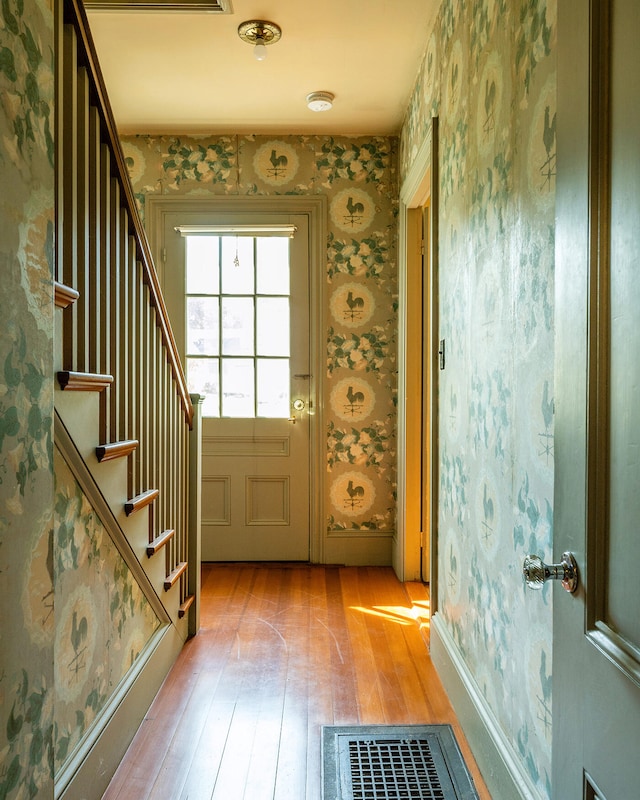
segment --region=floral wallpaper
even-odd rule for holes
[[[53,312],[52,291],[54,182],[53,159],[53,15],[48,3],[27,0],[23,3],[3,3],[0,12],[0,248],[0,272],[3,281],[0,302],[0,566],[0,798],[53,797],[53,655],[54,615],[52,564],[53,452]]]
[[[55,481],[55,528],[53,559],[55,594],[57,600],[55,634],[55,692],[54,715],[55,767],[56,773],[62,768],[160,624],[157,617],[103,525],[85,496],[58,449],[54,453]]]
[[[395,461],[397,285],[396,238],[397,196],[396,139],[385,137],[290,136],[279,138],[263,136],[179,137],[125,136],[122,142],[135,193],[143,214],[147,194],[186,195],[268,195],[272,194],[327,195],[329,210],[326,270],[326,370],[324,378],[326,437],[327,444],[325,492],[328,535],[349,535],[373,531],[391,536],[395,529]]]
[[[403,126],[400,151],[400,178],[407,174],[436,114],[440,123],[440,242],[439,246],[440,336],[446,340],[447,360],[439,385],[440,423],[439,594],[438,609],[466,664],[541,798],[550,797],[552,607],[548,586],[538,595],[525,590],[521,576],[522,558],[530,552],[551,558],[553,531],[553,301],[556,123],[556,0],[443,0],[418,76]]]
[[[397,171],[405,177],[437,113],[440,119],[440,319],[449,357],[440,384],[439,611],[487,702],[541,797],[550,797],[551,725],[551,593],[526,594],[519,574],[523,557],[529,550],[550,558],[553,534],[553,284],[555,158],[555,0],[442,0],[408,107],[397,157],[395,138],[291,137],[126,137],[123,143],[140,208],[147,194],[326,194],[330,207],[326,270],[326,494],[329,534],[393,530],[395,510],[396,230]],[[54,644],[89,641],[88,616],[76,613],[86,596],[81,584],[61,598],[59,611],[70,627],[54,626],[53,476],[53,323],[52,290],[54,182],[53,161],[53,14],[46,0],[2,4],[0,32],[0,264],[2,274],[0,370],[0,798],[52,797],[54,768],[71,749],[102,703],[104,683],[88,690],[81,725],[58,723],[57,754],[54,745]],[[88,556],[107,546],[96,519],[81,547],[74,528],[65,547],[56,546],[59,580],[71,579],[74,557],[88,569],[99,568]],[[117,608],[120,650],[103,674],[114,680],[143,644],[128,641],[130,603]],[[67,502],[84,505],[69,481],[56,487]],[[133,588],[116,568],[112,560],[113,580],[133,598]],[[154,623],[136,600],[133,604],[150,629]]]

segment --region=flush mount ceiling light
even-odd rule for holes
[[[281,38],[282,32],[280,27],[276,24],[272,22],[261,20],[249,20],[240,24],[238,28],[238,34],[241,39],[246,42],[254,45],[254,55],[257,60],[261,61],[265,59],[267,53],[266,46],[275,43]]]
[[[307,105],[309,109],[316,112],[327,111],[331,109],[333,104],[334,96],[332,93],[324,91],[316,91],[307,95],[306,99]]]

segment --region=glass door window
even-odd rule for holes
[[[290,238],[282,236],[221,236],[196,234],[186,236],[186,361],[187,379],[190,391],[204,395],[203,415],[209,417],[266,418],[289,418],[290,411]]]

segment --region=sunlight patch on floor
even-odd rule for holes
[[[429,628],[430,620],[430,605],[428,600],[413,603],[412,607],[400,606],[374,606],[370,607],[356,606],[350,606],[350,610],[357,611],[361,613],[382,618],[406,626],[417,624],[420,629]]]

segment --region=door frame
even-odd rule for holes
[[[431,606],[433,613],[437,597],[438,463],[438,368],[437,349],[439,324],[438,277],[439,172],[438,167],[438,117],[433,117],[429,133],[423,142],[401,187],[399,201],[399,309],[398,332],[398,483],[397,530],[393,548],[393,567],[399,579],[405,581],[422,579],[430,584]],[[408,359],[414,358],[415,349],[410,348],[410,337],[417,327],[416,313],[421,315],[420,324],[426,342],[431,344],[431,352],[424,350],[421,367],[419,414],[412,404],[412,383]],[[421,281],[422,305],[411,304],[409,280],[418,264],[427,264],[427,279]],[[422,217],[425,206],[428,220],[428,250],[421,259]],[[426,513],[416,515],[407,505],[416,501],[416,488],[427,506]],[[410,445],[417,441],[422,449],[424,472],[420,469],[420,460]],[[428,574],[422,569],[421,558],[423,550],[428,550]],[[423,424],[416,425],[418,415]]]
[[[245,197],[241,196],[175,197],[148,195],[145,201],[144,222],[161,286],[164,285],[163,235],[165,215],[180,213],[205,213],[244,216],[249,224],[251,215],[307,215],[309,227],[309,320],[311,381],[310,394],[315,400],[315,413],[309,416],[310,456],[310,525],[309,558],[312,563],[324,563],[323,521],[325,517],[323,486],[321,482],[323,473],[324,440],[322,435],[324,430],[324,376],[325,287],[322,279],[326,257],[327,198],[321,195],[308,197],[284,196]]]

